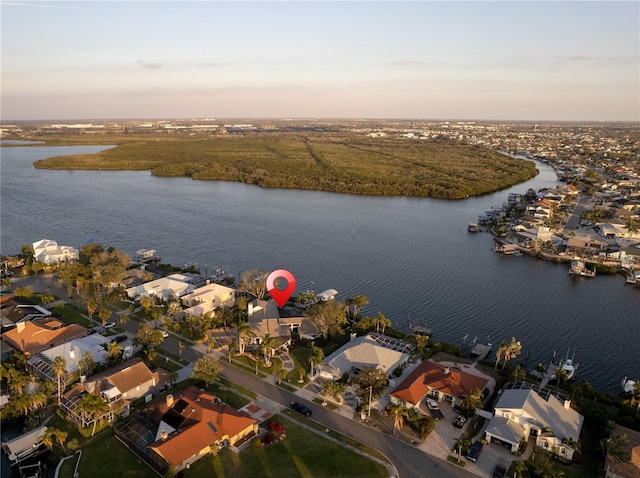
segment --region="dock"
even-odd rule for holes
[[[492,349],[492,344],[475,344],[472,348],[470,352],[469,352],[471,356],[477,357],[477,360],[483,360],[488,356]]]

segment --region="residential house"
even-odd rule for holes
[[[560,400],[550,393],[544,398],[534,390],[528,389],[511,389],[503,391],[495,408],[494,415],[486,430],[486,440],[506,446],[514,453],[522,440],[535,439],[537,446],[548,451],[556,454],[568,460],[572,460],[575,449],[573,444],[578,442],[584,418],[581,414],[571,408],[569,400]]]
[[[165,470],[171,467],[174,472],[179,472],[208,454],[216,453],[225,446],[236,446],[258,432],[258,422],[244,413],[239,412],[223,402],[213,395],[194,386],[185,389],[178,397],[168,395],[165,402],[151,409],[148,414],[155,419],[156,426],[151,442],[146,445],[145,450],[157,469]]]
[[[236,297],[236,290],[216,283],[210,283],[193,291],[192,293],[184,295],[180,298],[183,305],[188,308],[183,311],[183,315],[201,315],[213,311],[217,308],[224,306],[231,307],[234,305]]]
[[[52,315],[50,311],[38,305],[32,304],[25,304],[15,301],[12,296],[5,296],[0,299],[0,325],[3,332],[17,326],[17,324],[30,321],[36,319],[48,317]]]
[[[23,353],[27,356],[31,356],[40,351],[60,345],[73,339],[83,337],[87,335],[87,329],[79,324],[73,324],[67,325],[57,319],[51,318],[45,318],[24,322],[19,322],[16,327],[6,332],[1,336],[2,340],[8,343],[17,350]]]
[[[144,296],[153,298],[157,297],[167,302],[174,297],[181,297],[192,292],[205,284],[205,279],[196,274],[184,273],[186,274],[173,274],[132,287],[126,289],[127,296],[131,299],[137,299]]]
[[[612,431],[610,439],[623,435],[626,435],[626,444],[623,449],[629,461],[621,461],[612,456],[607,453],[605,460],[605,478],[637,478],[640,474],[640,432],[617,425],[616,425]]]
[[[63,390],[71,381],[75,373],[79,371],[80,367],[80,363],[85,353],[91,354],[93,362],[97,364],[102,364],[107,362],[107,355],[106,346],[110,343],[110,339],[96,333],[82,338],[71,340],[55,347],[40,351],[27,360],[27,366],[33,370],[34,374],[42,379],[57,382],[57,375],[51,366],[57,357],[62,357],[65,361],[65,370],[61,377],[61,381]]]
[[[247,314],[249,323],[255,336],[249,343],[250,346],[260,345],[266,334],[276,339],[278,345],[274,348],[274,352],[280,348],[285,349],[290,345],[294,336],[313,340],[321,334],[318,329],[310,318],[302,316],[300,309],[288,307],[280,309],[274,300],[267,301],[261,300],[256,300],[248,304]]]
[[[321,376],[332,379],[337,379],[346,373],[357,373],[362,367],[370,367],[382,369],[388,376],[398,367],[405,365],[408,361],[411,352],[415,346],[406,342],[379,334],[370,333],[365,336],[358,337],[352,336],[350,341],[324,359],[323,363],[315,366],[316,372]]]
[[[89,394],[99,395],[109,406],[109,411],[105,414],[108,421],[114,421],[119,415],[127,417],[132,401],[156,391],[156,387],[160,382],[159,372],[152,372],[140,358],[134,358],[100,373],[89,377],[64,394],[64,398],[61,405],[70,418],[83,427],[91,425],[95,419],[100,417],[87,416],[80,411],[78,407],[84,395]]]
[[[390,399],[392,403],[401,403],[407,407],[420,409],[420,405],[427,397],[440,401],[444,400],[455,406],[460,399],[476,390],[484,391],[489,383],[488,379],[464,371],[458,368],[446,366],[430,360],[424,360],[390,393]]]
[[[56,241],[44,239],[33,243],[34,259],[42,263],[47,265],[79,259],[79,250],[70,246],[60,246]]]
[[[573,255],[582,256],[593,256],[604,250],[608,243],[588,235],[577,235],[567,237],[566,254],[569,256]]]

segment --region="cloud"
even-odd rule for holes
[[[151,63],[140,60],[138,60],[138,62],[143,68],[154,69],[160,69],[162,68],[162,64],[158,63]]]

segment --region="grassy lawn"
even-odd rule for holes
[[[91,441],[86,445],[82,447],[82,456],[78,471],[80,476],[95,478],[109,478],[114,477],[129,478],[153,478],[158,476],[149,467],[140,460],[119,441],[114,436],[111,428]],[[71,478],[71,476],[66,477],[61,474],[59,478]]]
[[[83,314],[85,313],[75,306],[67,303],[62,311],[62,319],[65,323],[70,324],[75,323],[83,326],[90,329],[93,325]]]
[[[361,455],[340,446],[287,420],[284,424],[287,436],[284,442],[264,447],[249,446],[238,455],[226,449],[214,456],[208,456],[198,461],[184,475],[189,478],[208,477],[231,477],[235,478],[274,477],[307,477],[311,478],[352,477],[374,478],[389,476],[386,468]]]

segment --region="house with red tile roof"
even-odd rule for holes
[[[150,415],[159,419],[154,441],[145,446],[150,458],[159,469],[171,468],[176,472],[186,468],[204,456],[215,453],[226,446],[234,446],[258,432],[258,422],[243,412],[239,412],[210,393],[191,386],[175,397],[168,395],[166,401],[150,411]]]
[[[488,379],[463,371],[457,368],[443,365],[426,359],[404,379],[390,394],[391,403],[401,403],[408,407],[419,408],[420,404],[427,396],[438,401],[444,400],[455,406],[458,400],[477,389],[483,391],[489,383]]]
[[[9,344],[14,348],[28,356],[30,356],[42,350],[57,346],[77,338],[83,337],[87,335],[87,329],[81,325],[75,324],[66,325],[60,321],[52,318],[45,318],[29,321],[16,323],[16,327],[2,334],[2,340]]]

